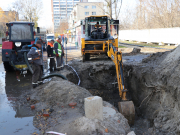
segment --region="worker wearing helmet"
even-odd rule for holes
[[[30,50],[27,55],[28,59],[30,62],[31,64],[32,62],[32,71],[33,69],[32,82],[33,88],[37,87],[39,85],[37,84],[42,84],[42,78],[41,80],[42,74],[42,67],[43,63],[42,54],[39,49],[41,49],[41,46],[42,44],[40,40],[38,41],[37,41],[35,45],[34,44]]]

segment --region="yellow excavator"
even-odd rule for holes
[[[123,73],[122,53],[118,51],[118,34],[119,20],[116,20],[110,19],[110,17],[106,15],[101,15],[103,16],[89,16],[84,18],[86,19],[81,21],[81,30],[83,35],[81,35],[81,51],[83,59],[83,62],[90,59],[90,56],[96,54],[107,54],[107,56],[111,58],[115,65],[116,69],[117,79],[120,98],[123,100],[120,102],[118,102],[118,106],[120,113],[124,115],[128,120],[129,125],[133,125],[135,117],[135,110],[133,102],[128,100],[126,97],[127,89],[125,89]]]

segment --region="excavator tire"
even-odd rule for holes
[[[122,102],[118,102],[118,105],[119,111],[128,121],[129,125],[133,125],[134,124],[135,116],[135,110],[134,105],[132,101],[126,101]]]
[[[86,55],[82,55],[83,59],[83,62],[85,62],[85,61],[90,59],[90,54],[88,53],[84,54]]]

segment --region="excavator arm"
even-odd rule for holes
[[[129,124],[132,125],[134,124],[135,116],[135,110],[134,105],[132,101],[128,101],[126,97],[127,88],[126,90],[125,88],[123,72],[122,54],[122,53],[117,51],[115,47],[114,48],[113,44],[108,42],[108,52],[107,50],[108,57],[110,57],[114,63],[116,68],[117,81],[118,83],[119,94],[122,100],[122,102],[118,102],[118,107],[121,114],[123,114],[128,121]]]
[[[110,43],[108,48],[109,48],[108,52],[108,56],[111,58],[114,63],[116,68],[117,82],[118,82],[119,94],[123,101],[124,101],[128,100],[126,99],[126,95],[127,89],[126,91],[124,83],[123,70],[122,57],[122,53],[117,51],[115,47]]]

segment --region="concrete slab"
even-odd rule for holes
[[[133,132],[135,131],[132,131],[127,134],[128,135],[137,135]]]
[[[116,112],[113,108],[107,107],[103,107],[103,116],[104,118],[108,118],[109,116],[113,116],[117,113]]]
[[[85,98],[84,109],[85,107],[85,116],[88,118],[92,119],[96,119],[103,120],[103,102],[101,97],[97,96],[91,96],[93,97],[89,97]]]

